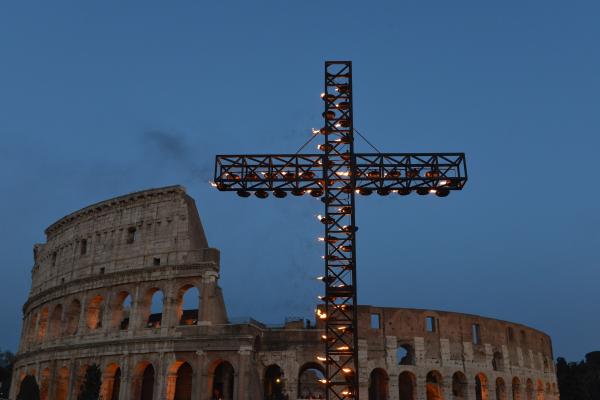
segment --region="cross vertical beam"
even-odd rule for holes
[[[355,195],[356,161],[354,151],[352,85],[352,65],[350,61],[327,61],[325,65],[325,85],[322,97],[324,101],[324,125],[323,132],[326,143],[320,148],[324,151],[323,162],[323,177],[325,212],[325,235],[323,239],[325,243],[325,274],[323,278],[325,285],[324,308],[325,318],[325,358],[327,399],[358,398],[358,342],[356,324],[357,316]]]

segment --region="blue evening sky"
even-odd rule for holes
[[[2,278],[0,282],[0,348],[17,349],[22,305],[28,296],[33,243],[44,241],[43,229],[62,216],[91,203],[128,192],[165,185],[184,184],[196,201],[211,245],[222,250],[222,284],[230,316],[250,316],[271,323],[289,316],[310,316],[322,287],[311,278],[321,273],[321,225],[312,217],[323,209],[316,199],[245,199],[212,190],[208,184],[216,153],[294,152],[321,123],[323,62],[328,59],[350,59],[354,62],[355,126],[380,148],[388,152],[463,151],[467,153],[470,179],[466,189],[445,199],[397,196],[358,198],[359,301],[364,304],[454,310],[520,322],[545,331],[553,337],[555,355],[579,360],[586,352],[600,349],[599,186],[595,180],[600,146],[600,3],[593,1],[370,1],[144,1],[133,2],[30,1],[2,2],[0,8],[0,146]],[[370,150],[361,141],[358,150]]]

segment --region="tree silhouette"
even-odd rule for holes
[[[101,383],[101,371],[99,367],[95,364],[88,367],[86,371],[85,377],[80,389],[78,400],[98,400],[99,398]]]
[[[558,358],[556,367],[559,389],[561,400],[595,400],[600,399],[600,352],[593,352],[586,354],[586,360],[579,362],[568,362],[563,358]]]
[[[27,375],[21,383],[20,389],[16,399],[19,400],[40,400],[40,392],[39,387],[36,381],[35,377],[31,376],[32,375]]]

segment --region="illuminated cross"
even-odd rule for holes
[[[325,353],[317,358],[325,365],[325,377],[322,382],[326,387],[326,399],[359,399],[358,370],[356,253],[355,194],[370,195],[374,192],[383,196],[394,194],[404,196],[414,192],[420,195],[434,194],[443,198],[454,190],[461,190],[468,179],[464,153],[354,153],[354,142],[352,87],[352,66],[350,61],[326,61],[325,66],[325,89],[321,96],[325,104],[323,129],[313,130],[313,135],[322,135],[324,143],[318,146],[321,154],[220,155],[216,157],[214,185],[221,191],[236,191],[240,197],[249,197],[252,193],[259,198],[267,198],[271,192],[277,198],[287,197],[288,192],[295,196],[309,195],[320,198],[325,205],[325,213],[318,218],[325,228],[324,243],[325,275],[319,278],[325,283],[325,294],[321,297],[323,304],[317,308],[317,317],[325,323],[323,338]]]

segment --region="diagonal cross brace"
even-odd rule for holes
[[[324,302],[316,310],[317,318],[326,325],[322,337],[326,354],[316,357],[325,367],[325,378],[321,381],[326,387],[326,399],[359,399],[356,261],[355,194],[369,195],[375,192],[383,196],[395,193],[406,195],[415,192],[420,195],[434,194],[445,198],[451,191],[462,190],[467,180],[465,153],[354,153],[354,138],[352,94],[352,66],[350,61],[326,61],[325,66],[325,87],[321,96],[324,101],[324,127],[312,133],[322,135],[325,141],[317,147],[323,154],[288,154],[220,155],[216,157],[214,185],[219,191],[235,191],[240,197],[248,197],[252,194],[260,198],[267,198],[271,193],[278,198],[286,197],[290,193],[295,196],[307,194],[321,199],[325,205],[325,214],[318,217],[325,227],[324,246],[325,275],[320,278],[325,285],[325,294],[319,298]]]

